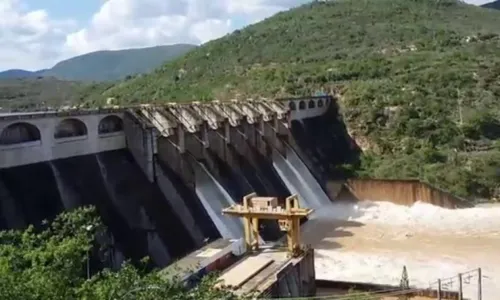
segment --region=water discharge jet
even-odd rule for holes
[[[196,185],[196,193],[201,201],[206,210],[215,224],[220,233],[223,238],[236,239],[243,237],[243,224],[240,220],[227,218],[221,215],[221,210],[225,207],[235,204],[234,201],[228,193],[208,171],[202,163],[198,163],[198,167],[195,167]]]
[[[273,166],[291,193],[299,195],[302,203],[315,210],[321,209],[325,205],[329,205],[331,201],[313,176],[301,160],[295,153],[293,149],[287,145],[286,148],[287,158],[283,157],[278,151],[273,151]]]

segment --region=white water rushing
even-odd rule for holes
[[[443,279],[443,289],[458,290],[458,274],[463,272],[463,282],[464,298],[473,300],[477,299],[478,272],[464,273],[471,270],[482,268],[482,300],[497,300],[496,295],[500,294],[500,207],[478,207],[466,209],[451,210],[419,202],[410,207],[398,205],[388,202],[331,202],[326,194],[309,170],[292,149],[288,146],[286,158],[276,151],[273,152],[273,166],[291,193],[299,194],[301,205],[315,209],[315,213],[302,227],[303,243],[312,244],[316,250],[315,266],[317,279],[321,279],[399,285],[403,266],[407,267],[411,286],[421,288],[437,288],[437,279]],[[196,193],[224,238],[240,238],[243,234],[242,223],[234,218],[226,217],[220,214],[221,209],[234,203],[230,196],[201,163],[196,172]]]
[[[78,200],[78,196],[71,190],[66,188],[66,187],[62,178],[61,174],[55,164],[51,161],[50,160],[49,164],[53,172],[56,183],[61,200],[66,210],[71,210],[80,206],[80,204]]]
[[[208,213],[222,237],[232,239],[238,239],[243,237],[243,221],[239,218],[221,215],[222,209],[234,204],[235,202],[224,188],[210,173],[202,163],[198,163],[195,169],[196,185],[195,191],[205,209]]]
[[[458,274],[482,267],[483,300],[496,300],[500,290],[500,206],[474,208],[451,210],[419,202],[410,207],[402,206],[387,202],[375,202],[366,201],[357,203],[336,203],[325,206],[317,213],[314,220],[305,224],[303,228],[304,242],[312,243],[316,250],[316,274],[318,279],[325,279],[399,285],[403,266],[407,267],[411,286],[422,288],[437,288],[436,280],[451,277],[453,283],[445,285],[448,290],[458,290]],[[472,300],[477,298],[478,272],[472,272],[470,280],[465,274],[463,282],[464,297]]]
[[[422,202],[418,202],[410,207],[398,205],[388,202],[381,202],[375,203],[366,201],[358,204],[354,208],[361,214],[356,220],[366,222],[377,222],[385,224],[418,226],[423,229],[445,231],[449,233],[471,235],[469,234],[488,233],[492,233],[498,235],[500,232],[500,215],[500,206],[484,207],[476,207],[465,209],[447,209]]]
[[[303,162],[291,147],[287,146],[286,153],[287,157],[286,159],[278,152],[274,149],[273,154],[273,166],[276,171],[287,187],[290,193],[298,195],[300,203],[304,206],[316,210],[322,209],[322,207],[331,203],[328,197],[320,185]]]

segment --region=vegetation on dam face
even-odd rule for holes
[[[114,272],[106,270],[87,278],[87,254],[96,247],[94,242],[97,235],[105,230],[94,209],[90,207],[83,207],[60,215],[53,221],[45,225],[43,229],[37,230],[31,226],[25,230],[0,231],[0,299],[21,299],[25,300],[46,299],[57,300],[80,299],[104,300],[113,299],[170,299],[187,300],[210,299],[231,299],[235,298],[230,291],[212,289],[214,277],[206,277],[195,289],[187,290],[175,277],[170,281],[159,275],[159,271],[146,272],[145,268],[125,263],[119,271]]]
[[[269,96],[306,95],[320,90],[338,92],[343,115],[351,134],[365,151],[361,163],[351,169],[361,175],[382,178],[419,178],[459,195],[474,198],[491,198],[498,197],[500,157],[500,123],[499,119],[500,105],[497,99],[500,95],[499,12],[470,5],[454,0],[343,0],[339,1],[318,1],[276,15],[263,21],[206,44],[148,74],[114,84],[95,85],[84,90],[89,106],[98,104],[108,97],[115,97],[121,103],[172,101],[252,96]]]

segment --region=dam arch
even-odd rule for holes
[[[75,137],[80,137],[85,136],[89,133],[87,127],[84,122],[79,119],[75,118],[66,118],[61,121],[56,127],[54,133],[54,138],[57,139]]]
[[[0,134],[0,144],[5,146],[10,145],[20,144],[28,142],[41,141],[41,132],[37,126],[27,122],[16,122],[11,124],[4,128]]]
[[[121,132],[124,130],[123,119],[116,115],[109,115],[104,117],[100,120],[100,121],[98,125],[98,134],[100,135]]]

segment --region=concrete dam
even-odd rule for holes
[[[244,195],[254,192],[258,194],[275,196],[283,200],[291,194],[298,193],[302,205],[316,209],[334,199],[340,190],[337,166],[356,155],[358,149],[346,132],[334,98],[330,96],[272,100],[257,100],[199,103],[152,105],[85,110],[77,109],[0,115],[0,229],[23,228],[30,224],[39,226],[43,220],[53,218],[60,212],[84,205],[95,206],[109,230],[108,238],[113,249],[106,257],[106,263],[117,266],[126,258],[136,260],[148,255],[155,266],[163,267],[210,242],[219,239],[240,239],[243,234],[243,225],[239,219],[222,216],[221,209],[240,201]],[[260,231],[262,239],[272,241],[282,237],[277,224],[263,222]]]

